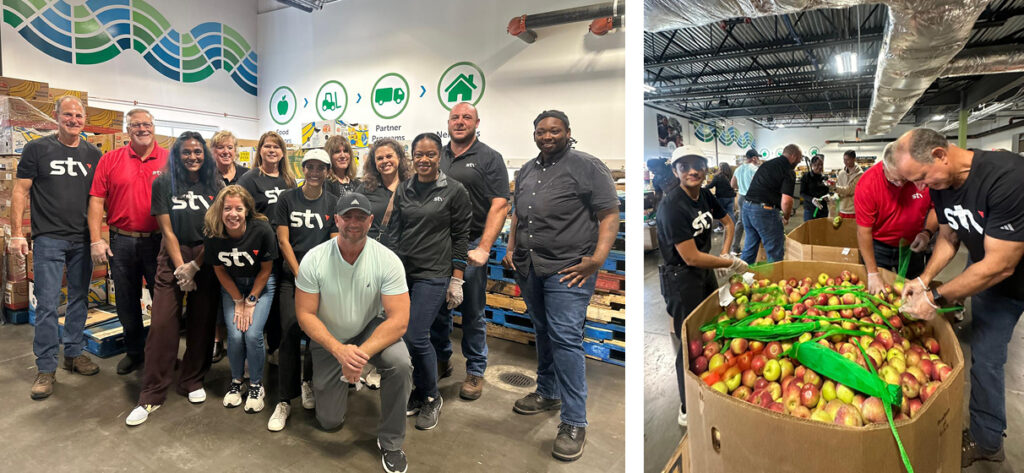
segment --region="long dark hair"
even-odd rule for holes
[[[366,192],[373,192],[382,182],[381,176],[376,167],[376,150],[384,146],[390,147],[395,153],[398,159],[397,172],[399,183],[408,179],[413,175],[411,163],[402,146],[396,141],[389,138],[382,138],[373,143],[363,166],[363,177],[362,182]]]
[[[177,183],[189,183],[188,172],[181,158],[181,152],[186,140],[196,140],[202,147],[204,159],[198,172],[199,182],[215,192],[224,187],[224,183],[217,171],[213,156],[205,140],[198,132],[186,131],[177,138],[170,151],[167,166],[171,180],[172,195],[176,193]]]
[[[727,163],[721,163],[719,167],[718,173],[724,177],[728,181],[732,180],[733,172],[731,166]]]

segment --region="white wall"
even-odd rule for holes
[[[972,140],[968,140],[968,146],[976,149],[987,150],[1004,149],[1014,151],[1014,142],[1020,140],[1019,136],[1024,134],[1024,127],[996,133],[992,135]],[[976,133],[1007,125],[1010,119],[1005,117],[972,125],[969,129],[969,133]],[[1018,149],[1017,152],[1024,152],[1024,149]]]
[[[7,23],[0,24],[0,40],[3,44],[3,72],[5,76],[48,82],[53,87],[88,91],[90,105],[108,109],[126,111],[134,107],[133,101],[152,111],[156,119],[199,124],[231,130],[243,138],[258,138],[257,103],[255,97],[239,88],[224,70],[218,70],[205,80],[194,83],[176,82],[160,74],[147,63],[140,54],[132,50],[123,51],[116,57],[104,63],[92,65],[69,64],[42,53],[28,42]],[[255,48],[257,33],[256,4],[250,0],[221,0],[214,2],[195,0],[146,0],[180,33],[187,32],[200,23],[213,21],[226,24],[240,33],[243,38]],[[264,64],[260,57],[259,72],[263,72]],[[68,3],[78,5],[85,2],[73,1]],[[225,113],[238,117],[224,117]]]
[[[511,17],[591,4],[590,0],[491,2],[456,0],[448,2],[349,0],[328,4],[313,15],[289,8],[258,14],[261,75],[258,104],[261,130],[281,130],[291,142],[301,143],[301,124],[320,120],[313,107],[318,88],[328,80],[339,80],[348,91],[348,106],[341,119],[348,123],[368,123],[371,137],[398,136],[410,141],[417,133],[446,131],[447,110],[437,101],[436,88],[441,74],[455,62],[470,61],[482,68],[486,78],[485,92],[477,106],[480,117],[480,139],[503,154],[512,167],[538,154],[532,139],[532,121],[542,109],[560,109],[568,114],[576,148],[601,158],[614,169],[622,167],[625,158],[624,119],[625,32],[621,30],[599,37],[589,34],[586,22],[537,29],[538,39],[530,45],[505,32]],[[378,78],[391,71],[404,75],[413,93],[404,112],[393,120],[380,119],[371,109],[369,95]],[[311,101],[286,125],[277,125],[271,118],[269,105],[273,91],[283,84],[293,89],[301,106],[304,97]],[[387,131],[377,131],[377,125],[392,127]],[[419,98],[421,84],[427,92]]]

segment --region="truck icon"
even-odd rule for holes
[[[400,88],[378,88],[374,94],[374,100],[378,106],[388,102],[393,102],[397,104],[401,104],[405,97],[405,91]]]

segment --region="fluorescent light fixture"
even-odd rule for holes
[[[645,93],[653,93],[657,90],[656,87],[647,84],[643,84],[643,89]]]
[[[942,114],[937,114],[933,116],[933,120],[944,120],[945,118],[946,117]]]
[[[776,126],[779,128],[783,128],[786,126],[782,123],[780,123]]]
[[[857,124],[858,122],[859,121],[855,118],[851,118],[849,121],[850,124]]]
[[[838,74],[856,74],[859,68],[857,52],[842,52],[835,56],[836,67]]]

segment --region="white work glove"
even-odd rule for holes
[[[874,295],[884,290],[884,285],[880,277],[879,273],[875,272],[871,273],[868,273],[868,277],[867,284],[868,293]]]
[[[926,250],[930,244],[931,238],[925,231],[920,231],[916,236],[910,246],[911,252],[919,253]]]
[[[29,250],[29,246],[25,237],[13,237],[9,239],[8,252],[9,253],[19,258],[19,262],[21,260],[20,258],[28,254]]]
[[[910,319],[923,320],[927,321],[933,319],[937,314],[938,307],[929,299],[929,294],[924,291],[913,292],[913,290],[904,301],[899,310]]]
[[[905,280],[904,287],[901,297],[906,305],[908,300],[918,294],[925,293],[929,291],[927,286],[919,276],[913,280]]]
[[[196,289],[196,285],[194,282],[194,277],[200,268],[194,261],[192,261],[183,264],[174,270],[174,275],[177,280],[177,282],[182,291],[189,292]]]
[[[464,283],[463,279],[452,277],[446,294],[447,308],[450,310],[458,306],[463,302],[464,296],[462,287]]]
[[[812,203],[816,208],[821,209],[822,209],[822,199],[820,198],[812,198]]]
[[[734,255],[728,254],[730,255],[723,255],[720,257],[732,259],[731,265],[727,267],[717,268],[715,270],[716,278],[725,279],[734,274],[740,274],[745,273],[748,269],[748,264],[744,261]]]
[[[106,241],[102,239],[91,243],[90,249],[91,257],[94,263],[99,264],[107,262],[108,258],[113,256],[112,252],[109,247]]]
[[[197,286],[195,282],[191,279],[184,280],[180,279],[177,282],[180,289],[184,292],[190,292],[196,290]]]

